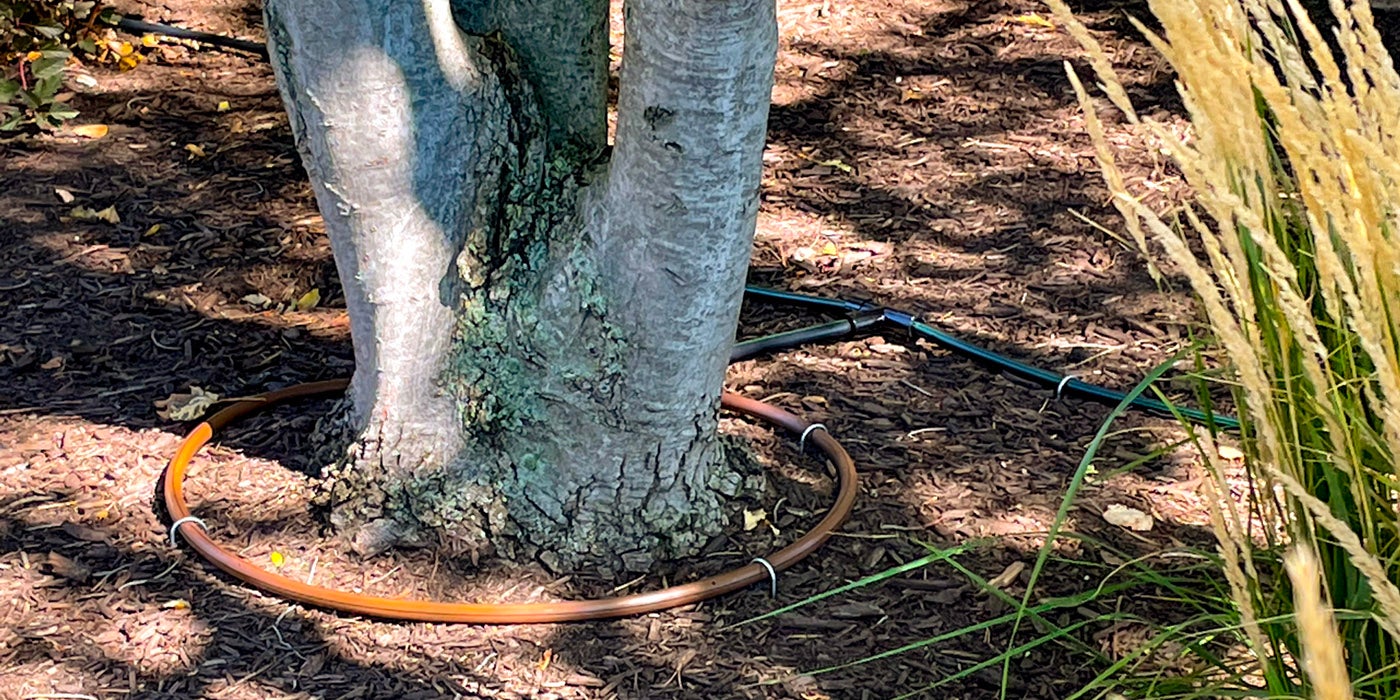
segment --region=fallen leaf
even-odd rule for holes
[[[885,615],[883,609],[874,604],[866,602],[852,602],[831,608],[827,613],[834,619],[857,619],[869,617],[880,617]]]
[[[321,296],[318,288],[314,288],[301,296],[295,303],[295,309],[298,311],[308,311],[314,308],[319,304]]]
[[[1244,454],[1242,450],[1237,447],[1229,445],[1222,444],[1217,446],[1217,453],[1220,458],[1230,461],[1238,461],[1244,459]]]
[[[230,103],[227,101],[221,101],[217,104],[216,111],[219,112],[225,112],[229,111],[230,107]]]
[[[197,386],[191,386],[189,393],[172,393],[168,398],[154,402],[159,416],[165,420],[186,421],[198,419],[204,415],[210,406],[219,401],[220,397]]]
[[[269,560],[274,567],[281,568],[285,562],[285,558],[283,554],[277,551],[272,551],[269,555]]]
[[[158,45],[159,41],[158,37],[153,34],[146,34],[141,37],[141,45],[148,48],[153,48]]]
[[[189,609],[190,605],[188,601],[184,599],[173,599],[162,604],[162,609],[173,609],[180,610]]]
[[[78,220],[85,221],[100,220],[115,225],[120,224],[120,218],[114,206],[110,206],[101,210],[94,210],[88,207],[82,205],[73,208],[70,212],[71,217]]]
[[[753,511],[745,509],[743,514],[744,518],[744,530],[749,531],[753,530],[767,518],[766,510],[761,509]]]
[[[829,241],[824,244],[820,250],[820,254],[828,256],[835,256],[838,252],[838,248],[831,242]]]
[[[815,678],[809,675],[799,675],[784,681],[784,685],[789,695],[806,700],[829,700],[830,696],[823,691]]]
[[[40,365],[40,369],[53,370],[61,368],[63,365],[63,358],[60,356],[55,356]]]
[[[76,539],[89,542],[100,542],[105,541],[107,537],[106,533],[100,530],[71,522],[65,522],[60,526],[64,533]]]
[[[185,150],[192,154],[192,156],[201,158],[206,157],[206,151],[199,145],[190,143],[184,146]]]
[[[1143,532],[1151,530],[1154,524],[1153,518],[1143,511],[1120,504],[1111,504],[1103,511],[1102,518],[1111,524],[1136,531]]]
[[[91,574],[91,570],[86,566],[56,552],[48,552],[44,568],[50,573],[69,580],[81,583],[87,581]]]
[[[1001,589],[1015,582],[1026,567],[1024,562],[1017,560],[1008,565],[1001,573],[988,581],[988,585],[997,589]]]
[[[104,124],[87,124],[72,127],[72,132],[80,136],[91,139],[99,139],[105,137],[109,132],[109,127]]]
[[[1054,28],[1054,23],[1037,14],[1032,13],[1018,16],[1012,20],[1022,24],[1047,28]]]
[[[55,193],[62,203],[67,204],[74,202],[75,196],[70,191],[63,188],[55,188]]]
[[[144,232],[143,237],[155,235],[155,234],[159,233],[162,228],[162,224],[153,224]]]
[[[116,210],[114,205],[113,205],[96,212],[95,215],[97,219],[101,220],[113,225],[117,225],[120,224],[120,218]]]
[[[272,299],[260,293],[253,293],[241,297],[241,301],[250,305],[261,309],[270,307],[273,303]]]

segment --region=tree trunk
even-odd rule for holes
[[[629,3],[615,150],[605,148],[606,3],[599,0],[418,0],[268,0],[266,11],[273,65],[328,232],[346,296],[357,363],[338,445],[344,450],[327,472],[325,491],[333,519],[365,553],[396,544],[433,543],[473,556],[488,550],[535,556],[554,568],[592,566],[632,572],[694,551],[726,523],[723,501],[744,486],[715,435],[718,395],[736,321],[754,223],[776,39],[773,0],[634,0]]]

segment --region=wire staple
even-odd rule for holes
[[[827,429],[825,425],[821,423],[814,423],[807,426],[803,431],[800,437],[799,444],[799,451],[805,451],[805,443],[811,433],[815,430],[819,429],[826,431]]]
[[[1055,398],[1057,401],[1061,399],[1064,388],[1071,380],[1077,379],[1076,375],[1065,375],[1059,382],[1056,387]]]
[[[777,592],[777,572],[774,566],[764,558],[757,557],[752,560],[752,563],[758,563],[766,569],[769,575],[770,581],[770,597],[776,598]]]
[[[172,546],[178,546],[177,534],[179,526],[185,523],[193,523],[198,524],[207,534],[208,530],[207,524],[200,518],[193,516],[186,516],[175,521],[171,526],[169,530],[169,535]]]

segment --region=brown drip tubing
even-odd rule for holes
[[[163,475],[162,488],[165,504],[177,532],[203,557],[223,571],[252,586],[285,599],[317,607],[385,619],[436,622],[499,624],[540,623],[603,619],[642,614],[702,601],[770,579],[770,570],[757,559],[744,566],[701,580],[650,592],[589,600],[527,603],[461,603],[384,598],[313,586],[263,569],[216,544],[193,517],[183,497],[183,480],[190,461],[217,431],[243,417],[282,402],[344,391],[348,382],[342,379],[303,384],[248,398],[219,411],[197,427],[182,442]],[[795,542],[762,559],[772,566],[774,576],[817,550],[850,515],[857,493],[857,473],[849,454],[823,429],[809,430],[808,422],[782,409],[731,393],[723,394],[722,407],[776,425],[797,436],[807,432],[805,442],[816,446],[836,468],[838,483],[836,501],[819,523]]]

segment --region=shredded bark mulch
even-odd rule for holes
[[[1108,407],[1063,399],[894,332],[791,351],[734,365],[729,387],[823,421],[854,455],[864,475],[855,517],[820,553],[779,578],[777,600],[761,587],[689,608],[607,623],[494,627],[386,623],[292,605],[242,586],[171,543],[154,495],[159,473],[187,426],[158,416],[155,402],[195,386],[227,398],[350,373],[353,360],[333,263],[268,67],[251,56],[164,43],[133,72],[94,71],[98,84],[73,98],[82,122],[111,125],[102,139],[64,133],[1,141],[0,255],[0,696],[22,698],[884,698],[919,689],[999,653],[1008,643],[1004,626],[832,673],[812,673],[994,617],[1007,609],[949,566],[938,563],[751,625],[737,622],[927,554],[924,546],[975,545],[959,561],[1017,597],[1069,479]],[[891,305],[1010,356],[1124,390],[1188,341],[1189,302],[1153,285],[1137,255],[1078,215],[1117,229],[1062,63],[1087,73],[1081,52],[1033,0],[783,0],[781,42],[753,282]],[[485,563],[481,571],[416,550],[357,561],[309,516],[304,440],[325,405],[310,402],[249,421],[198,458],[189,497],[218,539],[263,565],[318,584],[402,597],[515,601],[585,596],[659,585],[661,580],[614,581]],[[1089,485],[1067,526],[1136,553],[1210,539],[1192,485],[1199,472],[1188,456],[1170,455]],[[766,428],[735,419],[726,428],[752,441],[779,489],[763,523],[667,574],[678,580],[745,563],[813,524],[831,496],[830,475]],[[1184,129],[1168,68],[1121,19],[1141,3],[1079,3],[1145,113]],[[1009,696],[1052,699],[1070,693],[1099,670],[1062,645],[1046,644],[1010,664]],[[259,38],[258,5],[250,0],[127,2],[119,9],[198,29]],[[1112,141],[1133,187],[1164,207],[1183,196],[1182,183],[1144,134],[1111,119]],[[1103,450],[1100,473],[1136,460],[1177,430],[1170,422],[1133,414]],[[744,338],[818,321],[789,308],[750,304],[740,331]],[[939,687],[930,697],[991,698],[1002,681],[999,666]],[[1084,569],[1057,563],[1039,584],[1034,599],[1086,590]],[[1100,519],[1110,502],[1156,515],[1153,531],[1131,534]],[[1103,624],[1081,635],[1107,655],[1126,653],[1135,630]],[[1082,615],[1118,607],[1167,621],[1175,612],[1145,599],[1094,601]],[[1061,554],[1099,565],[1111,558],[1091,546],[1063,546]],[[76,217],[77,207],[116,209],[117,223]]]

